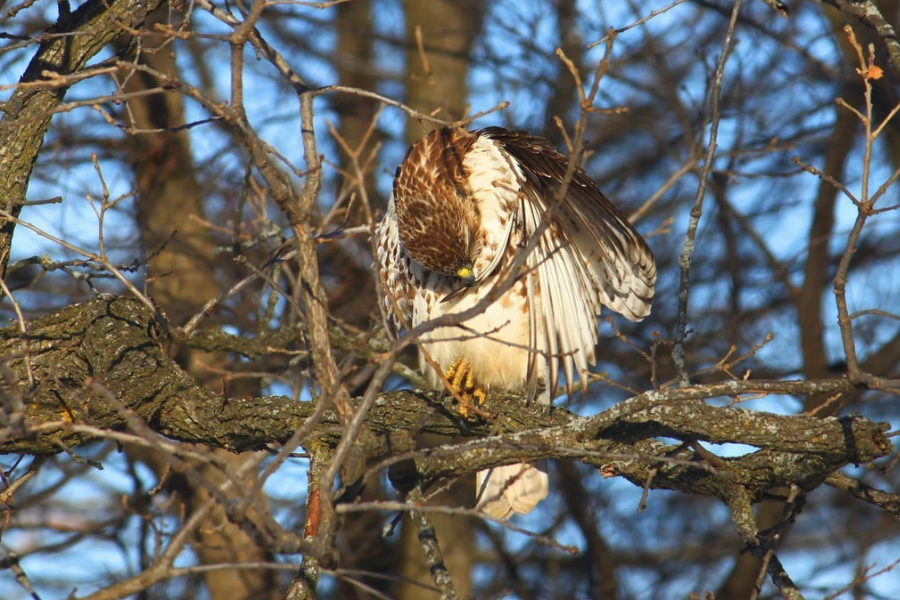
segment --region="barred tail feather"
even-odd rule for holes
[[[538,502],[547,497],[549,493],[549,479],[546,471],[533,464],[522,463],[514,465],[503,466],[478,472],[476,480],[477,484],[477,499],[476,508],[497,519],[507,519],[514,513],[525,514],[530,512]]]

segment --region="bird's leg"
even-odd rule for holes
[[[479,407],[483,405],[486,399],[486,391],[476,383],[471,362],[466,357],[460,356],[452,363],[445,373],[445,377],[451,389],[459,401],[459,412],[464,418],[468,418],[470,409],[480,415]]]

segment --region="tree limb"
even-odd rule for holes
[[[642,487],[650,477],[650,486],[725,499],[736,484],[754,501],[760,501],[774,486],[795,485],[804,491],[814,488],[844,465],[869,462],[890,453],[892,447],[884,434],[888,427],[859,417],[825,418],[779,415],[736,408],[715,408],[697,400],[755,392],[798,394],[830,393],[855,389],[846,378],[813,381],[735,381],[691,388],[648,391],[592,417],[581,417],[559,407],[524,406],[524,399],[517,394],[492,394],[487,403],[495,420],[471,422],[461,419],[451,401],[432,391],[406,390],[378,395],[358,442],[368,461],[382,460],[376,468],[411,458],[419,477],[426,482],[459,476],[499,465],[546,458],[574,458],[601,469],[605,475],[620,475]],[[23,354],[19,327],[0,329],[0,352],[5,383],[0,452],[45,455],[61,452],[96,438],[98,431],[129,432],[129,419],[140,418],[150,429],[172,440],[205,444],[238,452],[256,450],[287,441],[313,414],[317,405],[274,396],[238,400],[224,398],[196,383],[163,353],[169,343],[145,306],[134,299],[102,296],[29,323],[29,355]],[[345,425],[334,409],[325,411],[302,443],[338,444]],[[700,442],[749,444],[759,450],[737,458],[719,458],[696,446]],[[436,448],[407,452],[412,434],[440,433],[454,440]],[[686,442],[675,446],[658,441],[660,435]],[[36,385],[29,387],[26,362],[30,362]]]

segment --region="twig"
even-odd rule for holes
[[[675,0],[674,2],[660,9],[652,11],[646,16],[626,26],[612,30],[616,34],[620,34],[640,25],[644,24],[653,18],[664,13],[685,1],[686,0]],[[587,45],[587,49],[592,49],[606,42],[611,38],[607,35],[599,40]]]
[[[332,85],[318,88],[309,92],[310,96],[317,96],[334,92],[344,93],[377,100],[387,105],[399,109],[417,119],[441,126],[465,126],[477,119],[492,113],[506,109],[509,105],[508,101],[501,101],[493,107],[457,121],[446,121],[415,110],[391,98],[363,89],[344,86]]]
[[[775,557],[775,549],[777,546],[786,525],[792,521],[794,517],[794,513],[798,506],[796,502],[799,495],[799,490],[796,486],[792,486],[790,492],[783,508],[782,519],[776,526],[776,530],[767,544],[769,547],[763,559],[758,577],[752,593],[749,600],[757,600],[770,564]]]
[[[785,600],[804,600],[803,596],[793,581],[784,569],[774,550],[772,542],[761,537],[756,524],[749,497],[744,489],[736,484],[727,502],[738,531],[750,553],[764,563],[766,572]]]
[[[479,518],[500,525],[509,530],[525,535],[546,546],[558,549],[572,555],[577,554],[577,547],[561,544],[552,538],[521,528],[509,522],[493,518],[483,512],[474,509],[458,508],[443,506],[415,506],[405,503],[393,501],[382,501],[380,502],[364,502],[353,504],[342,504],[337,507],[337,512],[342,514],[378,510],[392,512],[409,512],[416,511],[441,514],[460,515]]]
[[[714,162],[720,117],[719,108],[719,100],[724,77],[725,66],[729,57],[738,15],[743,1],[737,0],[732,11],[723,47],[715,73],[710,102],[711,119],[709,140],[703,168],[700,175],[698,188],[693,207],[690,213],[688,228],[679,261],[681,275],[678,296],[678,318],[672,355],[677,371],[678,383],[683,387],[691,385],[685,363],[685,351],[684,347],[687,328],[691,262],[695,246],[695,237],[701,215],[707,182]]]
[[[3,477],[3,483],[7,486],[0,494],[0,505],[8,505],[12,504],[12,499],[13,495],[17,489],[38,473],[39,467],[44,463],[45,457],[34,457],[26,472],[15,479],[12,483],[8,483],[7,477],[10,475],[5,476],[0,470],[0,477]]]
[[[853,111],[863,122],[865,130],[865,148],[859,201],[854,203],[857,208],[857,215],[833,280],[835,300],[838,314],[838,320],[847,367],[848,375],[852,381],[876,386],[880,384],[880,378],[861,372],[853,334],[853,321],[850,316],[846,298],[846,288],[850,264],[857,248],[857,244],[868,217],[872,212],[876,198],[870,198],[868,191],[872,151],[875,138],[872,127],[872,89],[871,80],[875,71],[874,58],[874,48],[870,45],[868,62],[866,61],[862,48],[855,38],[851,27],[845,26],[844,30],[857,53],[859,64],[857,71],[863,81],[864,87],[865,115]]]
[[[193,538],[197,529],[203,524],[217,503],[216,497],[211,497],[194,508],[189,517],[171,537],[168,544],[153,564],[134,576],[118,582],[89,595],[78,598],[78,600],[113,600],[136,594],[145,589],[152,584],[170,579],[176,576],[173,572],[172,565],[183,549]],[[248,470],[257,463],[253,460],[247,460],[239,471],[238,476],[244,476]],[[217,490],[224,493],[229,490],[233,484],[230,480],[225,480]]]
[[[418,539],[423,549],[427,566],[434,582],[440,592],[442,600],[457,600],[459,597],[453,586],[452,580],[444,562],[443,556],[436,535],[435,530],[426,512],[415,509],[424,504],[421,489],[417,485],[407,494],[407,503],[416,508],[409,511],[410,517],[418,532]]]
[[[364,165],[360,165],[360,156],[375,132],[377,121],[382,111],[383,105],[379,105],[356,149],[351,149],[346,141],[329,121],[325,121],[332,136],[338,143],[350,160],[350,164],[353,170],[352,178],[347,176],[355,185],[359,193],[364,212],[365,223],[373,222],[372,210],[365,179],[365,174],[380,147],[378,143],[374,144]],[[326,228],[330,219],[325,218],[320,226],[320,230]],[[347,210],[348,214],[351,206],[348,202]],[[335,209],[341,204],[336,202]]]
[[[887,50],[890,60],[896,73],[900,74],[900,41],[894,28],[889,21],[884,18],[877,4],[871,0],[856,1],[850,0],[825,0],[825,2],[835,7],[840,11],[855,17],[874,30],[881,40]]]
[[[168,320],[148,297],[137,289],[122,273],[115,265],[99,256],[52,235],[32,224],[16,217],[7,211],[0,209],[0,216],[7,219],[32,231],[38,235],[102,265],[110,273],[153,313],[155,319],[169,336],[172,332]]]
[[[882,317],[900,321],[900,315],[877,309],[867,309],[865,310],[857,311],[849,315],[850,320],[854,320],[862,316],[866,316],[870,315]]]
[[[835,600],[846,592],[878,576],[891,571],[900,564],[900,557],[883,568],[876,571],[872,571],[874,564],[867,567],[848,585],[832,594],[825,597],[821,600]]]
[[[790,11],[788,6],[779,0],[761,0],[766,4],[777,12],[781,17],[788,18],[790,15]]]
[[[696,156],[692,156],[687,159],[684,164],[667,179],[648,199],[644,201],[640,207],[631,213],[628,217],[629,222],[635,223],[645,216],[649,211],[666,192],[679,180],[686,174],[696,167],[698,159]]]
[[[773,340],[775,336],[770,332],[765,336],[763,340],[749,349],[746,353],[739,355],[732,360],[729,360],[736,350],[736,346],[732,346],[723,358],[714,365],[695,371],[693,375],[705,374],[713,372],[722,371],[735,378],[736,378],[730,371],[733,367],[755,355],[761,349]]]
[[[844,491],[861,500],[883,509],[897,518],[900,518],[900,494],[896,494],[882,491],[868,485],[860,481],[851,478],[841,473],[836,472],[828,476],[825,480],[825,484]]]
[[[800,158],[795,156],[791,160],[805,171],[822,179],[846,195],[852,202],[858,206],[860,205],[860,201],[848,190],[844,184],[838,181],[830,175],[810,165],[803,163]]]
[[[18,555],[12,551],[8,551],[6,556],[0,560],[0,569],[9,569],[13,574],[17,583],[30,595],[33,600],[42,600],[36,591],[24,570],[20,564]]]

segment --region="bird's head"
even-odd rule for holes
[[[477,279],[474,264],[480,252],[480,245],[476,242],[470,220],[452,210],[427,210],[420,206],[427,203],[408,199],[397,212],[399,235],[408,255],[422,266],[446,277],[457,280],[465,286],[475,285]]]
[[[478,208],[467,188],[467,174],[463,164],[463,157],[473,138],[470,134],[444,128],[424,137],[415,144],[397,170],[394,182],[394,200],[399,236],[408,255],[423,267],[459,282],[466,286],[474,285],[477,279],[474,266],[481,251],[480,232],[481,220]]]

